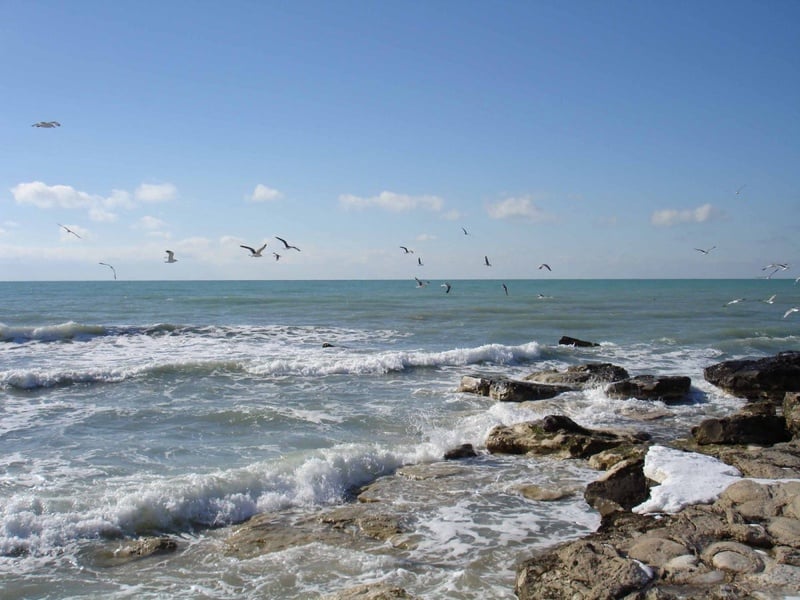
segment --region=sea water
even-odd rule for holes
[[[535,552],[588,533],[599,525],[599,516],[583,501],[581,489],[599,475],[582,461],[488,455],[484,448],[491,427],[565,413],[586,427],[613,427],[648,431],[656,441],[682,436],[705,416],[731,413],[743,403],[703,381],[703,367],[728,359],[765,356],[800,348],[800,312],[784,317],[786,309],[800,304],[800,289],[792,280],[511,280],[482,280],[454,281],[448,294],[438,281],[421,288],[413,281],[0,282],[0,595],[4,598],[316,598],[363,583],[385,582],[424,598],[513,598],[515,565]],[[378,541],[334,547],[320,540],[245,559],[225,551],[229,527],[262,512],[295,519],[352,502],[354,490],[392,475],[404,466],[440,464],[445,450],[472,443],[479,456],[460,462],[452,475],[426,485],[399,480],[396,505],[411,543],[400,546]],[[513,404],[457,392],[463,374],[515,377],[592,361],[612,362],[636,374],[691,376],[691,395],[679,405],[607,398],[601,388],[568,393],[548,401]],[[97,560],[98,551],[134,537],[166,534],[178,541],[178,551],[116,565]],[[518,490],[528,484],[576,491],[561,501],[529,501]],[[598,347],[579,348],[557,344],[563,334],[599,343]]]

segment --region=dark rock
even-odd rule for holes
[[[446,451],[444,455],[445,460],[453,460],[476,457],[477,453],[472,445],[467,443]]]
[[[580,389],[596,385],[618,381],[629,378],[629,374],[624,368],[608,363],[586,363],[588,364],[569,366],[566,371],[560,372],[555,370],[539,372],[526,376],[524,380],[538,383],[562,385]]]
[[[734,395],[753,401],[765,399],[778,403],[782,402],[786,392],[800,392],[800,351],[791,351],[760,359],[726,361],[705,368],[704,376],[707,381]]]
[[[707,419],[691,429],[692,434],[696,442],[701,445],[712,444],[754,444],[769,445],[789,441],[790,435],[786,428],[786,421],[782,417],[766,415],[759,415],[738,414],[728,417]]]
[[[599,479],[588,484],[584,493],[584,497],[588,504],[596,508],[603,514],[610,510],[629,510],[645,501],[649,496],[649,490],[648,481],[643,472],[644,462],[643,458],[622,461],[608,471]]]
[[[601,345],[596,343],[582,340],[575,338],[567,336],[562,336],[559,341],[559,345],[569,345],[579,347],[596,347]]]
[[[540,420],[515,424],[510,426],[497,426],[489,432],[486,443],[487,450],[491,453],[506,454],[528,454],[552,455],[564,458],[585,458],[607,449],[626,444],[638,444],[650,437],[642,433],[617,432],[604,430],[590,430],[582,427],[567,417],[556,415],[552,415]]]
[[[610,397],[620,399],[632,398],[647,400],[659,400],[666,403],[683,401],[690,391],[691,381],[689,377],[681,376],[664,376],[658,377],[650,375],[641,375],[610,384],[604,392]]]

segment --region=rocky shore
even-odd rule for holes
[[[571,598],[576,599],[674,600],[687,598],[716,599],[777,599],[800,595],[800,352],[786,352],[765,359],[723,362],[704,369],[707,382],[749,402],[737,414],[702,420],[681,439],[655,444],[645,432],[590,429],[558,413],[535,421],[495,427],[484,441],[487,453],[525,456],[542,455],[562,460],[583,459],[600,474],[582,492],[586,501],[602,515],[601,527],[587,536],[519,559],[514,593],[522,600]],[[314,541],[351,546],[379,542],[389,548],[406,548],[416,544],[414,529],[406,526],[403,512],[389,508],[394,498],[415,494],[421,482],[458,476],[464,459],[477,455],[472,445],[453,448],[440,463],[409,466],[353,492],[353,503],[298,518],[290,514],[261,514],[224,532],[224,549],[231,557],[247,558]],[[659,400],[667,404],[686,401],[692,383],[688,377],[645,375],[632,377],[621,367],[605,363],[589,363],[558,371],[535,372],[522,380],[463,376],[459,390],[505,402],[537,401],[578,389],[601,386],[609,397]],[[179,549],[169,538],[150,538],[105,551],[108,564]],[[383,600],[415,597],[401,588],[378,584],[342,590],[326,600],[364,599]],[[548,501],[581,491],[572,489],[547,490],[531,486],[519,492],[528,497]],[[694,490],[685,472],[703,473],[704,483]],[[588,343],[570,338],[567,343]]]

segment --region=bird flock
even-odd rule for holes
[[[786,271],[791,267],[788,263],[776,262],[763,266],[762,271],[769,272],[761,277],[765,279],[771,279],[777,272]],[[261,258],[268,244],[265,242],[258,248],[240,243],[241,248],[247,250],[251,258]],[[31,125],[36,128],[54,129],[62,126],[60,122],[53,120],[51,121],[40,121]],[[300,248],[290,243],[282,237],[274,236],[282,244],[285,251],[293,250],[300,252]],[[67,234],[79,239],[84,239],[77,232],[65,225],[57,223],[60,228]],[[164,262],[170,264],[178,262],[174,251],[167,249]],[[693,249],[706,257],[717,248],[715,245],[707,248],[696,247]],[[739,297],[728,301],[724,306],[731,306],[746,302],[747,298]],[[423,288],[430,284],[430,281],[421,279],[415,276],[416,288]],[[117,272],[114,266],[106,262],[97,263],[111,269],[114,280],[117,280]],[[800,307],[789,307],[783,315],[783,319],[799,311]],[[453,286],[448,282],[443,282],[440,287],[445,288],[445,294],[450,294]],[[771,305],[775,303],[777,295],[773,294],[768,298],[760,301]],[[401,244],[399,248],[407,255],[414,254],[414,250]],[[488,255],[483,256],[483,263],[484,267],[493,267]],[[550,265],[542,262],[537,269],[552,272]],[[738,187],[735,192],[736,197],[740,195],[746,186],[745,184]],[[507,284],[502,282],[501,286],[505,295],[510,295]],[[417,267],[423,267],[424,263],[421,256],[417,256]],[[283,256],[277,252],[271,252],[276,262]],[[464,236],[469,236],[472,234],[462,225],[461,230]],[[795,285],[800,282],[800,276],[794,280]],[[539,293],[538,298],[547,298]]]

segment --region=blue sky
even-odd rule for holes
[[[110,277],[100,260],[114,265],[120,279],[559,278],[760,277],[767,263],[790,263],[782,277],[800,276],[800,1],[459,1],[127,2],[3,0],[0,4],[0,105],[0,280],[90,280]],[[239,245],[259,246],[267,241],[264,257],[255,259]],[[52,119],[62,126],[38,129],[31,124]],[[165,249],[174,250],[178,263],[164,264]],[[302,249],[284,251],[277,235]],[[716,246],[707,256],[694,249]]]

